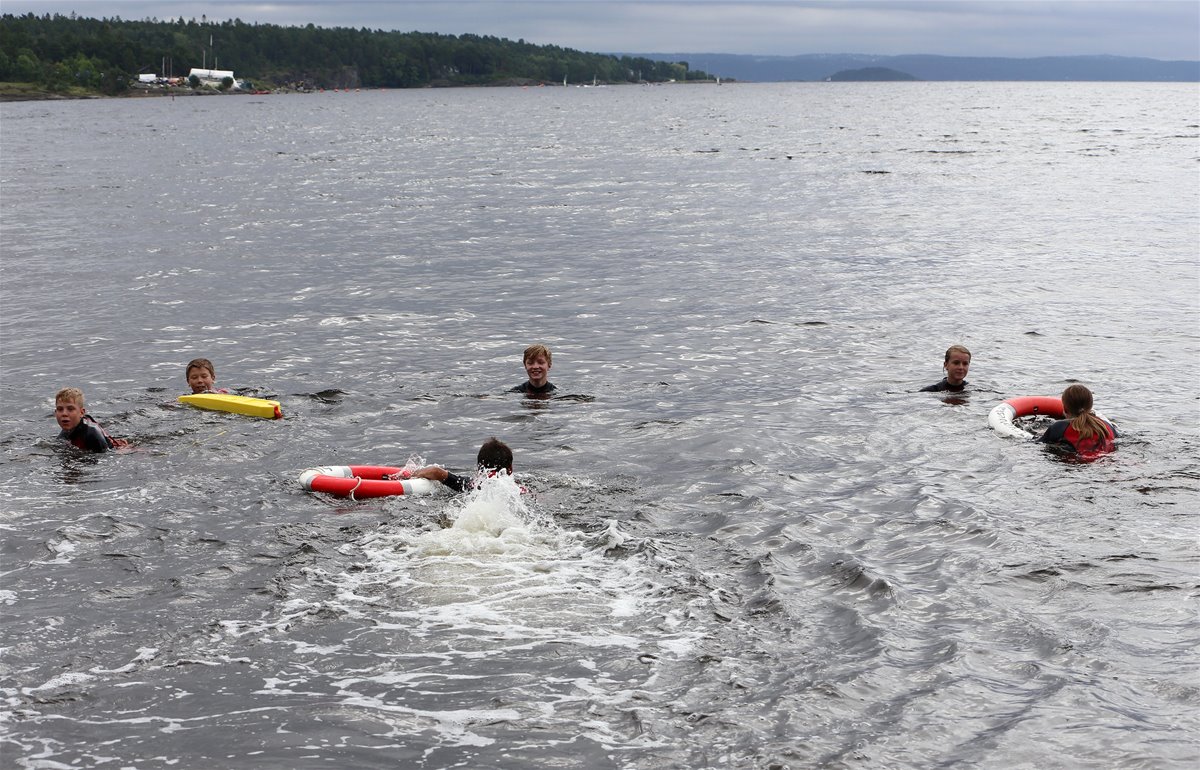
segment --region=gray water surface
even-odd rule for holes
[[[442,90],[5,104],[0,109],[2,268],[0,414],[0,759],[18,768],[809,768],[1192,768],[1198,760],[1197,522],[1200,505],[1200,112],[1192,85],[911,83]],[[302,491],[296,476],[311,465],[439,462],[462,472],[491,434],[514,446],[518,484],[492,483],[474,495],[348,502]],[[991,432],[986,413],[1008,396],[1054,394],[1079,380],[1124,435],[1116,454],[1081,465]],[[221,386],[281,401],[285,419],[265,421],[178,406],[187,360],[211,357]],[[83,457],[55,441],[53,393],[68,384],[84,388],[91,413],[135,451]],[[527,402],[504,391],[521,381],[520,350],[535,341],[553,348],[557,399]],[[940,378],[942,353],[953,342],[972,348],[971,390],[956,399],[915,391]]]

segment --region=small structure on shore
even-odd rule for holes
[[[189,72],[189,79],[194,76],[204,83],[210,83],[218,86],[225,78],[229,78],[234,84],[234,88],[238,87],[233,71],[193,68]]]

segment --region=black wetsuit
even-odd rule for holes
[[[920,392],[944,392],[942,391],[958,392],[963,391],[968,383],[964,380],[959,385],[951,385],[945,377],[940,382],[921,388]]]
[[[75,446],[86,451],[99,452],[106,452],[115,445],[103,430],[90,415],[84,415],[77,426],[69,432],[65,430],[60,431],[59,438],[66,440]]]
[[[513,388],[508,392],[519,392],[528,395],[544,395],[552,393],[556,390],[556,386],[552,383],[548,381],[542,386],[534,386],[528,380],[520,385]]]
[[[485,476],[475,476],[471,477],[463,476],[447,471],[447,475],[446,479],[440,482],[457,492],[467,492],[474,489],[485,480]],[[487,478],[503,472],[497,471],[488,471]],[[521,487],[522,495],[526,492],[525,488]]]
[[[455,474],[447,471],[447,477],[441,482],[457,492],[465,492],[472,488],[473,484],[473,479]]]

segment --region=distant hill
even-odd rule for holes
[[[963,57],[923,55],[880,56],[855,54],[813,54],[794,56],[764,56],[702,53],[636,54],[654,60],[686,61],[690,66],[724,78],[763,82],[794,81],[823,81],[842,71],[878,67],[896,70],[925,81],[1063,81],[1200,82],[1200,61],[1164,61],[1155,59],[1111,56],[1085,56],[1029,58]]]
[[[910,74],[883,67],[870,67],[860,69],[839,71],[830,76],[829,80],[835,82],[861,82],[914,81],[919,80]]]
[[[0,14],[0,83],[14,84],[12,93],[125,94],[139,75],[186,76],[192,68],[216,69],[217,62],[243,79],[247,89],[282,87],[306,90],[325,88],[403,88],[530,84],[637,83],[711,79],[705,72],[677,63],[608,55],[471,34],[456,35],[343,28],[328,28],[250,24],[238,20],[215,22],[178,19],[136,21],[28,13],[24,15]]]

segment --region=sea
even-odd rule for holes
[[[413,90],[3,103],[0,120],[0,766],[22,770],[335,768],[664,770],[1194,768],[1200,760],[1200,110],[1195,83],[795,83]],[[309,492],[298,481],[305,468],[333,465],[439,466],[470,474],[479,444],[495,435],[515,450],[515,476],[490,479],[470,493],[356,500]],[[988,413],[1008,397],[1059,394],[1083,382],[1121,435],[1117,451],[1089,464],[990,429]],[[220,387],[281,403],[279,421],[181,405],[187,361],[212,360]],[[88,456],[57,439],[53,395],[67,385],[84,390],[88,412],[130,449]],[[521,398],[522,350],[537,342],[553,350],[553,399]],[[929,393],[952,343],[974,354],[964,393]]]

